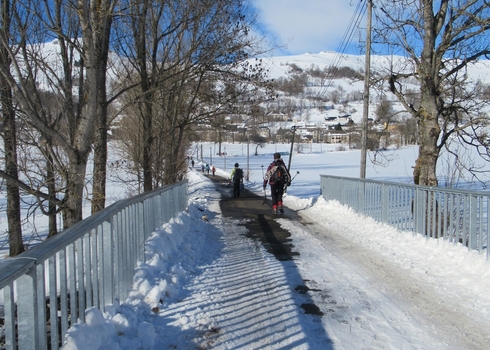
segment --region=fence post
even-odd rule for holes
[[[17,324],[17,332],[19,349],[36,349],[39,342],[38,331],[38,317],[37,312],[38,308],[36,295],[37,287],[37,283],[34,266],[29,272],[18,278],[16,282],[17,306],[17,313],[18,317]],[[54,298],[54,305],[50,307],[56,307],[56,291],[50,291],[50,298]]]
[[[14,287],[14,283],[12,282],[4,288],[4,300],[5,334],[5,344],[7,349],[16,349],[17,347],[16,335],[17,331],[15,325],[15,308]]]
[[[101,277],[102,287],[101,289],[102,293],[101,299],[103,311],[107,311],[105,306],[113,303],[114,285],[114,276],[116,271],[114,265],[115,244],[114,243],[112,225],[110,222],[106,221],[99,226],[102,236],[102,248],[100,251],[99,259],[101,260],[101,270],[99,274]]]
[[[37,310],[34,311],[37,312],[37,316],[38,324],[34,324],[34,327],[37,328],[37,344],[36,349],[47,349],[47,325],[43,321],[46,314],[46,295],[44,287],[42,282],[44,281],[45,277],[45,268],[43,264],[39,264],[41,265],[36,265],[34,273],[36,274],[36,283],[35,288],[37,289],[36,293],[37,303]]]
[[[425,199],[424,201],[425,195],[425,191],[421,189],[417,188],[415,191],[415,195],[412,204],[412,212],[414,219],[414,235],[417,233],[424,234],[425,230],[425,221],[424,219],[426,210]]]
[[[487,208],[486,219],[487,223],[486,228],[486,235],[487,239],[486,244],[486,259],[488,260],[490,257],[489,249],[490,245],[490,202],[489,198],[486,198],[486,204]],[[482,239],[483,241],[483,236]]]
[[[388,206],[390,205],[389,194],[389,186],[385,184],[382,184],[381,193],[381,198],[382,196],[381,203],[381,222],[386,223],[388,223]]]
[[[358,204],[358,212],[362,214],[365,214],[365,208],[366,188],[366,182],[361,180],[357,182],[357,183],[359,195]]]
[[[478,236],[477,229],[478,225],[477,224],[477,214],[478,212],[477,197],[473,195],[470,195],[469,211],[468,238],[468,249],[473,250],[477,248],[477,234]]]

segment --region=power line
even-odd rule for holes
[[[332,62],[328,68],[329,72],[327,76],[327,80],[326,83],[320,91],[318,95],[319,97],[324,95],[329,87],[331,86],[334,79],[333,71],[337,68],[339,68],[340,64],[347,49],[355,32],[358,27],[360,22],[364,16],[367,9],[366,1],[360,0],[358,3],[347,28],[342,38],[336,53]]]
[[[340,64],[352,38],[365,12],[367,7],[365,2],[361,0],[358,4],[349,23],[349,25],[342,39],[334,59],[329,67],[330,74],[329,74],[327,82],[323,90],[322,89],[322,94],[330,87],[333,81],[333,72],[335,68],[339,68]]]

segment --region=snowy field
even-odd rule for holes
[[[220,196],[212,182],[199,171],[199,163],[189,173],[189,209],[153,234],[146,246],[146,259],[136,270],[130,297],[104,314],[95,309],[87,310],[87,323],[76,325],[69,332],[63,349],[441,349],[486,349],[490,341],[490,265],[483,255],[471,252],[462,246],[413,236],[356,214],[335,202],[326,202],[319,195],[319,174],[358,177],[360,153],[355,150],[335,152],[335,146],[315,145],[321,147],[293,155],[291,169],[293,176],[299,171],[285,199],[286,215],[276,219],[291,235],[293,244],[300,257],[291,261],[279,262],[260,245],[243,235],[245,228],[238,222],[222,216],[219,205]],[[209,157],[210,145],[203,145],[204,161],[216,165],[219,175],[227,176],[235,161],[251,172],[245,187],[262,195],[262,166],[267,167],[275,151],[289,152],[289,145],[271,145],[259,150],[259,156],[247,155],[247,145],[230,145],[226,146],[227,157]],[[385,167],[367,165],[367,178],[409,183],[417,148],[408,147],[391,152],[392,161]],[[323,317],[305,314],[299,306],[311,300],[323,311]],[[288,220],[288,210],[298,210],[302,221]],[[299,294],[294,288],[304,282],[311,290],[306,294]],[[210,221],[201,220],[204,212]]]

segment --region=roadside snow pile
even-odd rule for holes
[[[150,320],[166,305],[179,298],[189,276],[194,274],[197,261],[205,243],[205,233],[209,231],[210,224],[200,219],[207,208],[206,187],[202,187],[202,180],[197,174],[189,172],[189,204],[187,212],[182,213],[159,229],[152,233],[145,245],[145,262],[139,262],[136,268],[132,287],[126,300],[120,304],[114,305],[107,305],[104,313],[94,307],[86,310],[86,322],[77,324],[69,329],[63,346],[63,350],[122,349],[153,349],[156,336],[154,327]]]

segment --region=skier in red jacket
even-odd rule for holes
[[[265,192],[267,183],[269,183],[271,191],[272,204],[273,214],[277,214],[277,209],[282,213],[284,213],[282,198],[283,196],[285,186],[289,186],[291,183],[291,177],[287,168],[281,157],[280,153],[274,153],[274,161],[270,164],[264,177],[263,188]]]

